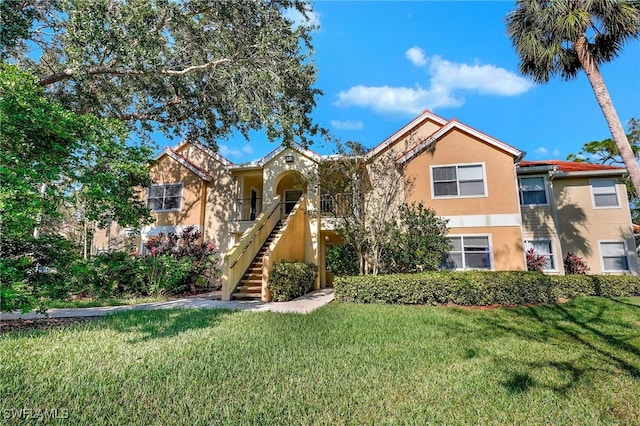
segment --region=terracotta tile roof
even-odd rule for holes
[[[558,170],[562,172],[586,172],[591,171],[614,170],[624,170],[624,168],[616,166],[596,164],[581,162],[575,162],[559,160],[544,160],[542,161],[521,161],[517,166],[524,168],[528,167],[551,166],[557,166]]]

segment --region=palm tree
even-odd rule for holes
[[[519,68],[522,73],[529,76],[537,83],[547,83],[552,76],[559,74],[563,80],[568,80],[576,77],[580,69],[584,70],[606,119],[616,145],[636,191],[640,194],[640,168],[615,110],[599,69],[600,64],[611,61],[619,54],[625,42],[640,36],[640,1],[634,0],[518,0],[515,9],[506,16],[507,31],[520,58]]]

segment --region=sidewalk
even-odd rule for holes
[[[306,314],[332,301],[334,297],[332,288],[324,288],[287,302],[277,302],[245,301],[241,300],[233,301],[226,301],[212,300],[200,297],[193,297],[168,301],[132,305],[86,308],[48,309],[47,315],[32,312],[23,314],[17,313],[0,313],[0,320],[32,319],[45,318],[63,318],[103,316],[115,312],[134,310],[149,310],[183,308],[218,309],[245,310],[262,312],[267,311],[287,313],[299,313]]]

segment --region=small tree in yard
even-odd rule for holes
[[[437,216],[434,210],[427,208],[421,203],[408,205],[403,205],[400,210],[398,223],[391,224],[391,238],[384,254],[384,272],[399,273],[404,273],[435,270],[441,265],[450,248],[447,236],[448,231],[447,221]]]
[[[364,155],[365,150],[363,146],[357,143],[347,143],[346,148],[338,145],[338,156],[319,164],[319,185],[323,199],[331,208],[324,208],[323,214],[331,215],[336,219],[338,232],[347,244],[352,245],[358,256],[358,269],[360,274],[379,273],[382,262],[382,254],[391,239],[391,225],[398,217],[405,195],[412,188],[412,182],[404,176],[401,166],[397,165],[393,150],[372,159],[366,159]]]

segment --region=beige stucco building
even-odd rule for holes
[[[623,176],[626,170],[616,167],[559,161],[524,162],[520,150],[455,120],[448,120],[426,111],[364,155],[365,160],[374,163],[384,156],[392,155],[411,188],[401,192],[402,201],[423,203],[448,220],[451,249],[446,267],[457,269],[526,270],[526,250],[532,248],[547,258],[546,273],[563,274],[562,260],[569,252],[584,258],[593,273],[638,273],[638,261]],[[296,260],[318,264],[317,289],[330,284],[331,276],[325,267],[326,246],[340,240],[335,233],[335,223],[320,214],[322,195],[315,178],[320,161],[329,159],[300,146],[280,146],[263,158],[250,163],[235,164],[197,142],[184,142],[175,147],[163,149],[151,169],[154,185],[146,191],[147,202],[156,220],[154,224],[141,230],[137,244],[141,250],[146,239],[161,232],[176,232],[186,226],[195,226],[202,231],[204,239],[213,241],[220,249],[224,299],[247,297],[270,299],[266,285],[272,263],[281,260]],[[98,251],[116,247],[125,231],[114,226],[96,236],[94,246]]]

